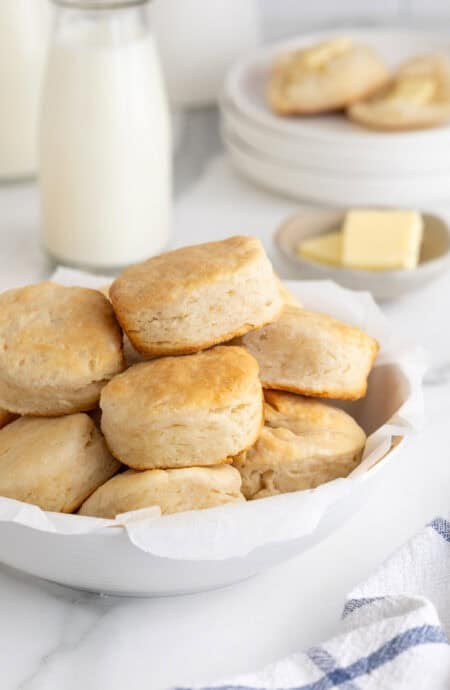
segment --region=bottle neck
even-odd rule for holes
[[[123,2],[109,3],[112,7],[107,7],[105,2],[101,8],[92,6],[95,2],[77,2],[70,0],[58,0],[55,17],[53,37],[53,42],[73,47],[80,45],[102,47],[111,47],[143,36],[149,33],[148,13],[145,2]]]
[[[104,11],[131,7],[148,4],[149,0],[53,0],[54,4],[60,7],[70,8],[74,9],[90,11]]]

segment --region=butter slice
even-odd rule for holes
[[[415,76],[400,78],[392,92],[388,97],[388,101],[401,101],[416,105],[424,105],[433,100],[436,92],[436,83],[433,79]]]
[[[312,69],[320,69],[326,65],[330,61],[334,58],[347,52],[352,46],[352,42],[349,38],[341,37],[336,38],[319,44],[305,51],[304,56],[304,60],[307,66]]]
[[[342,264],[348,267],[372,270],[386,270],[404,268],[411,269],[417,267],[423,232],[423,220],[419,213],[412,211],[401,211],[356,210],[348,212],[343,229]]]
[[[300,243],[298,247],[298,251],[299,255],[311,260],[326,264],[337,265],[341,264],[342,238],[342,232],[336,231],[320,235],[311,239],[306,240]]]

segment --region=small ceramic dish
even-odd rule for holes
[[[372,271],[333,266],[311,260],[299,255],[297,249],[301,241],[335,230],[342,226],[346,211],[334,209],[335,210],[312,210],[299,213],[283,222],[275,234],[275,242],[283,257],[299,269],[298,278],[321,279],[330,279],[350,289],[369,291],[377,300],[392,300],[421,287],[433,280],[450,268],[450,229],[448,224],[443,218],[427,213],[421,213],[424,220],[424,233],[418,268],[380,271]]]

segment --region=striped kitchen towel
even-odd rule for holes
[[[350,594],[343,611],[341,634],[317,646],[274,663],[260,671],[229,680],[211,684],[201,690],[333,690],[446,690],[450,690],[450,520],[436,517],[427,527],[387,560],[369,579]]]

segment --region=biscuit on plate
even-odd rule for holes
[[[42,416],[56,416],[94,408],[98,402],[101,389],[107,380],[123,369],[122,336],[111,305],[99,291],[78,287],[66,287],[48,282],[10,290],[0,294],[0,406],[18,414]]]
[[[265,424],[261,434],[254,447],[234,458],[234,464],[242,475],[242,491],[247,499],[260,498],[287,492],[313,488],[328,481],[341,477],[346,477],[360,462],[366,439],[364,431],[346,412],[323,402],[283,392],[265,391]]]
[[[327,315],[308,311],[288,304],[283,310],[281,317],[275,322],[235,340],[234,344],[241,345],[247,349],[259,363],[261,380],[264,388],[281,390],[316,397],[343,399],[358,399],[365,395],[367,387],[367,379],[378,351],[378,345],[376,341],[358,328],[344,324]]]
[[[114,379],[103,389],[100,404],[102,411],[101,425],[111,452],[125,464],[135,469],[172,468],[196,465],[214,465],[229,461],[229,457],[252,445],[256,439],[262,426],[263,400],[257,361],[241,347],[219,346],[210,350],[183,357],[167,357],[135,365]]]
[[[157,469],[139,472],[129,470],[114,477],[98,489],[84,502],[79,511],[82,515],[114,519],[118,514],[159,505],[162,515],[185,511],[205,509],[246,500],[240,491],[241,479],[239,472],[229,465],[209,467],[197,467],[165,470]]]
[[[12,421],[16,418],[16,415],[15,415],[11,413],[6,410],[0,408],[0,429],[1,429]]]
[[[118,471],[120,464],[108,451],[102,435],[96,428],[94,423],[87,414],[80,413],[72,415],[54,418],[21,417],[4,428],[0,432],[0,495],[36,505],[47,511],[70,513],[76,510],[89,495]]]
[[[389,71],[384,61],[372,47],[356,43],[345,37],[336,37],[326,41],[281,55],[274,63],[269,79],[267,97],[270,106],[274,112],[280,115],[308,115],[342,109],[376,91],[389,80]]]
[[[401,66],[393,81],[388,87],[371,99],[352,105],[348,111],[349,117],[359,124],[376,130],[409,130],[439,126],[450,121],[450,59],[441,53],[412,59]]]
[[[252,237],[232,237],[226,240],[187,247],[160,255],[125,270],[113,283],[110,289],[110,297],[119,320],[134,347],[142,354],[157,355],[185,354],[195,352],[225,341],[272,321],[279,313],[283,305],[275,274],[259,240]]]

